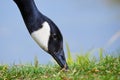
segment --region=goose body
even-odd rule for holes
[[[42,49],[50,54],[57,62],[61,67],[62,68],[68,69],[68,65],[67,65],[64,53],[63,46],[63,39],[62,35],[60,31],[54,22],[40,12],[39,11],[36,6],[34,0],[14,0],[14,1],[17,5],[21,13],[26,26],[29,32],[32,37]]]

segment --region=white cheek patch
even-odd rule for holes
[[[48,51],[48,43],[50,35],[50,27],[48,23],[46,22],[45,21],[42,25],[42,28],[38,29],[40,30],[35,31],[32,33],[31,34],[32,38],[38,43],[40,47],[46,51]]]

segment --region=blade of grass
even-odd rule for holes
[[[68,64],[73,64],[74,63],[73,59],[71,55],[70,49],[68,43],[66,42],[67,55],[68,56],[67,60]]]

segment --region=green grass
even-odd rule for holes
[[[99,60],[94,57],[91,57],[92,53],[92,51],[85,52],[87,53],[83,55],[77,55],[75,59],[73,59],[69,48],[67,44],[67,51],[68,57],[67,61],[69,65],[69,70],[67,71],[60,70],[60,67],[57,65],[39,65],[38,62],[39,64],[37,57],[35,57],[34,64],[35,65],[15,65],[11,66],[5,65],[0,65],[0,80],[120,80],[120,56],[116,57],[111,56],[109,55],[103,56],[104,52],[104,50],[100,48],[98,52],[100,60],[99,58]]]

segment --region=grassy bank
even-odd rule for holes
[[[57,65],[39,65],[37,59],[35,59],[35,61],[34,65],[15,65],[11,66],[5,65],[0,65],[0,80],[120,80],[120,57],[106,56],[103,57],[103,50],[101,49],[98,51],[100,59],[101,60],[98,60],[94,57],[90,58],[90,53],[87,53],[83,55],[77,55],[75,60],[73,60],[72,56],[71,58],[71,54],[69,49],[67,46],[68,53],[68,57],[67,61],[69,65],[69,71],[66,72],[59,69],[61,68]]]

